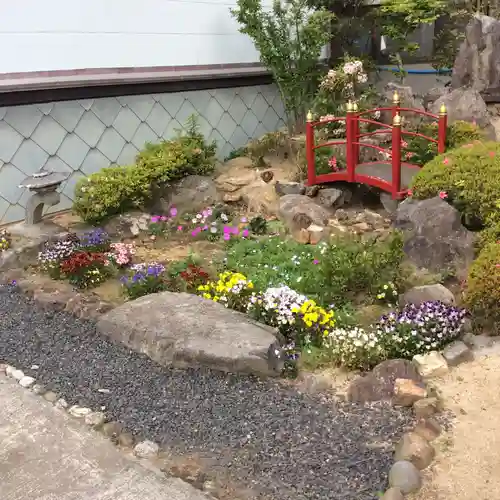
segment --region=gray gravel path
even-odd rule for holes
[[[411,422],[411,416],[382,404],[363,407],[304,395],[275,381],[262,381],[249,377],[223,374],[207,370],[179,370],[162,368],[145,356],[137,354],[98,335],[92,322],[77,319],[68,313],[46,312],[12,288],[4,287],[0,289],[0,361],[16,365],[51,389],[62,394],[70,404],[80,404],[95,409],[104,405],[110,417],[121,422],[136,435],[160,442],[178,454],[200,454],[223,466],[233,481],[256,492],[256,498],[279,500],[314,500],[318,499],[353,500],[373,500],[385,485],[392,454],[390,444],[397,440]],[[37,370],[30,370],[31,365],[39,365]],[[97,389],[107,389],[110,393],[102,393]]]

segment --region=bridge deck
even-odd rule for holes
[[[367,163],[356,165],[356,173],[359,175],[364,175],[378,178],[390,183],[392,182],[392,166],[390,162],[375,162],[371,163]],[[413,177],[420,171],[418,166],[402,163],[401,166],[401,190],[407,190]]]

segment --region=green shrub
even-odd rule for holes
[[[425,165],[413,179],[411,185],[414,197],[420,199],[430,198],[440,194],[467,216],[478,217],[486,227],[481,239],[483,244],[487,241],[494,241],[500,233],[500,143],[478,141],[447,152],[438,156]]]
[[[110,216],[133,207],[140,207],[149,202],[152,198],[153,189],[191,174],[206,174],[214,170],[216,143],[206,144],[203,135],[199,134],[195,120],[191,118],[186,126],[187,132],[183,135],[179,134],[175,139],[162,141],[158,144],[147,144],[144,150],[140,152],[136,159],[136,165],[126,166],[111,166],[80,180],[76,186],[73,209],[85,222],[96,224]]]
[[[482,250],[479,255],[470,268],[465,295],[465,301],[468,307],[474,316],[475,324],[481,327],[492,327],[494,333],[500,334],[500,242],[495,241],[486,245]]]
[[[242,273],[252,281],[257,289],[264,290],[271,286],[286,285],[325,306],[334,304],[337,309],[352,301],[361,302],[373,302],[387,283],[398,284],[401,277],[401,263],[403,258],[402,239],[399,233],[395,233],[385,241],[352,239],[343,238],[330,243],[321,243],[315,246],[306,246],[290,240],[283,240],[279,237],[273,237],[263,240],[237,240],[229,247],[224,265],[226,269]]]

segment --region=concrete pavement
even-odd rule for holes
[[[99,433],[90,430],[83,423],[76,421],[40,397],[21,387],[13,380],[0,375],[0,500],[206,500],[206,495],[178,479],[165,477],[145,468],[127,457]]]

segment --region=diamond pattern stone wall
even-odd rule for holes
[[[61,187],[61,203],[51,210],[60,211],[71,207],[74,187],[79,178],[93,173],[111,164],[130,164],[145,143],[173,137],[177,129],[181,129],[191,114],[197,114],[201,132],[210,140],[217,140],[219,158],[223,159],[233,150],[243,146],[251,139],[276,130],[285,125],[285,111],[275,85],[263,85],[234,88],[92,99],[0,108],[0,224],[24,220],[24,206],[30,194],[19,187],[24,178],[44,168],[53,171],[66,172],[69,176]]]

